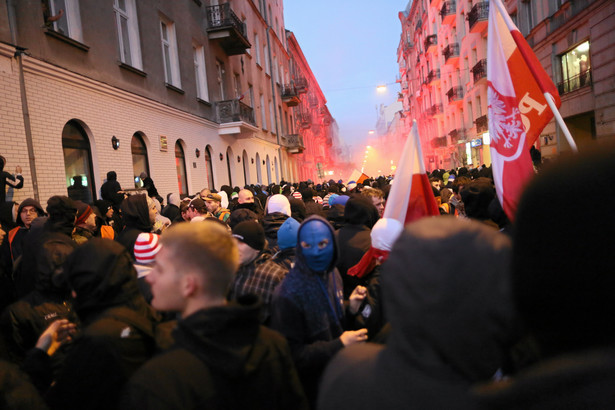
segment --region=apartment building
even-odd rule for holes
[[[399,14],[402,30],[398,51],[399,75],[402,91],[400,96],[408,122],[417,119],[427,169],[448,168],[464,165],[490,164],[490,142],[487,114],[487,84],[486,55],[489,2],[476,0],[421,0],[409,2],[405,10]],[[615,40],[611,32],[615,19],[615,5],[612,1],[590,0],[564,1],[513,0],[504,2],[508,11],[558,88],[562,101],[561,113],[579,147],[614,138],[615,122],[613,79],[615,73],[612,53],[608,52]],[[570,149],[560,129],[553,120],[543,131],[536,145],[542,152],[544,158],[554,157]]]
[[[84,191],[87,199],[95,199],[108,171],[115,170],[123,189],[139,188],[139,174],[144,171],[152,177],[161,193],[193,194],[206,186],[219,189],[221,185],[242,186],[249,183],[266,184],[299,178],[295,147],[287,141],[296,128],[295,108],[283,100],[284,86],[291,83],[290,58],[284,21],[282,0],[176,0],[116,0],[105,2],[90,0],[9,0],[0,4],[0,151],[8,160],[7,169],[21,164],[26,182],[24,189],[13,193],[15,200],[31,196],[44,200],[52,195]],[[317,168],[305,168],[304,175],[317,176]]]

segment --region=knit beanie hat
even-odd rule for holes
[[[236,225],[232,230],[232,236],[256,250],[261,251],[265,248],[265,233],[263,228],[258,222],[252,221],[245,221]]]
[[[74,203],[77,209],[77,215],[76,213],[77,218],[75,221],[75,226],[85,223],[85,222],[89,216],[93,211],[91,207],[87,204],[81,201],[74,201]]]
[[[333,195],[329,200],[330,207],[331,206],[338,204],[346,206],[345,205],[349,198],[349,196],[345,195],[340,195],[333,198]]]
[[[270,214],[276,212],[280,212],[290,217],[291,215],[291,209],[289,200],[284,196],[280,194],[275,194],[269,198],[267,205],[267,213]]]
[[[159,240],[159,235],[151,233],[146,233],[144,232],[139,234],[135,243],[134,248],[134,254],[136,263],[141,264],[150,264],[154,262],[156,254],[160,251],[161,247]]]
[[[293,218],[288,218],[280,227],[277,233],[278,245],[282,250],[296,247],[297,241],[297,235],[300,224]]]

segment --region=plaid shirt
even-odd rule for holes
[[[247,294],[253,294],[259,296],[262,303],[261,316],[261,323],[266,323],[270,316],[270,309],[272,297],[275,289],[282,281],[288,271],[271,260],[271,255],[263,252],[249,264],[240,266],[236,274],[230,297],[236,299]]]

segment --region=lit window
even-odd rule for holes
[[[134,0],[114,0],[114,9],[116,17],[116,22],[121,62],[136,68],[142,69],[138,26],[136,8]]]
[[[172,22],[161,20],[161,37],[163,57],[164,64],[165,82],[176,87],[181,88],[181,85],[179,69],[179,63],[176,39],[175,34],[175,27]]]
[[[209,96],[208,91],[206,70],[204,54],[204,47],[197,45],[193,45],[193,51],[194,65],[196,85],[197,95],[198,98],[204,101],[209,101]]]
[[[573,49],[561,56],[562,76],[562,81],[559,85],[559,93],[566,93],[591,84],[590,46],[589,42],[585,41]]]

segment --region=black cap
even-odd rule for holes
[[[252,221],[244,221],[235,226],[232,231],[232,236],[256,250],[261,251],[265,248],[265,233],[263,227],[258,222]]]

